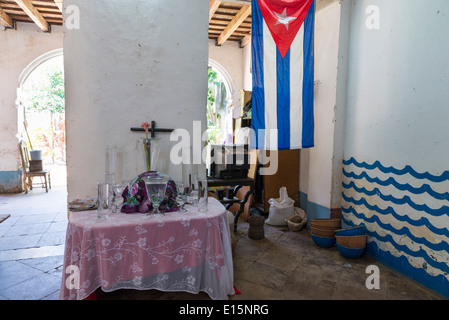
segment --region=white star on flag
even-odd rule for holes
[[[275,13],[278,18],[279,18],[275,25],[281,24],[285,24],[287,31],[288,29],[289,22],[296,19],[296,17],[291,17],[287,16],[286,9],[286,7],[282,13],[282,14]]]

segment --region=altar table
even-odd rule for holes
[[[187,212],[171,212],[159,215],[136,213],[129,214],[115,213],[104,219],[98,219],[96,211],[70,212],[66,237],[63,274],[59,299],[85,299],[99,287],[106,292],[121,289],[131,289],[144,290],[155,289],[163,291],[184,291],[196,294],[201,291],[205,292],[213,299],[228,299],[228,295],[234,295],[233,280],[233,266],[229,225],[226,210],[218,200],[210,197],[207,212],[201,213],[194,207],[186,205]]]

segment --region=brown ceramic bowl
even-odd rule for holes
[[[336,241],[341,245],[350,248],[362,248],[366,246],[366,238],[367,238],[366,234],[364,235],[344,236],[336,236]]]

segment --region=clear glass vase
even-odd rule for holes
[[[117,146],[113,145],[111,146],[106,146],[105,153],[105,182],[111,184],[115,181],[116,160],[117,158]]]
[[[159,138],[141,138],[137,140],[137,150],[136,159],[137,163],[136,166],[137,170],[137,174],[150,171],[157,171],[157,164],[159,156],[159,149],[160,151],[159,142]]]

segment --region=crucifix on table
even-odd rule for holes
[[[151,171],[151,139],[155,139],[155,133],[160,132],[171,132],[175,130],[173,129],[161,128],[156,128],[156,124],[155,121],[151,121],[151,125],[147,126],[147,128],[144,128],[144,126],[140,127],[132,127],[130,130],[134,132],[139,132],[143,131],[147,133],[146,139],[144,141],[144,148],[145,152],[146,164],[147,171]],[[150,138],[148,137],[148,133],[150,133]]]

